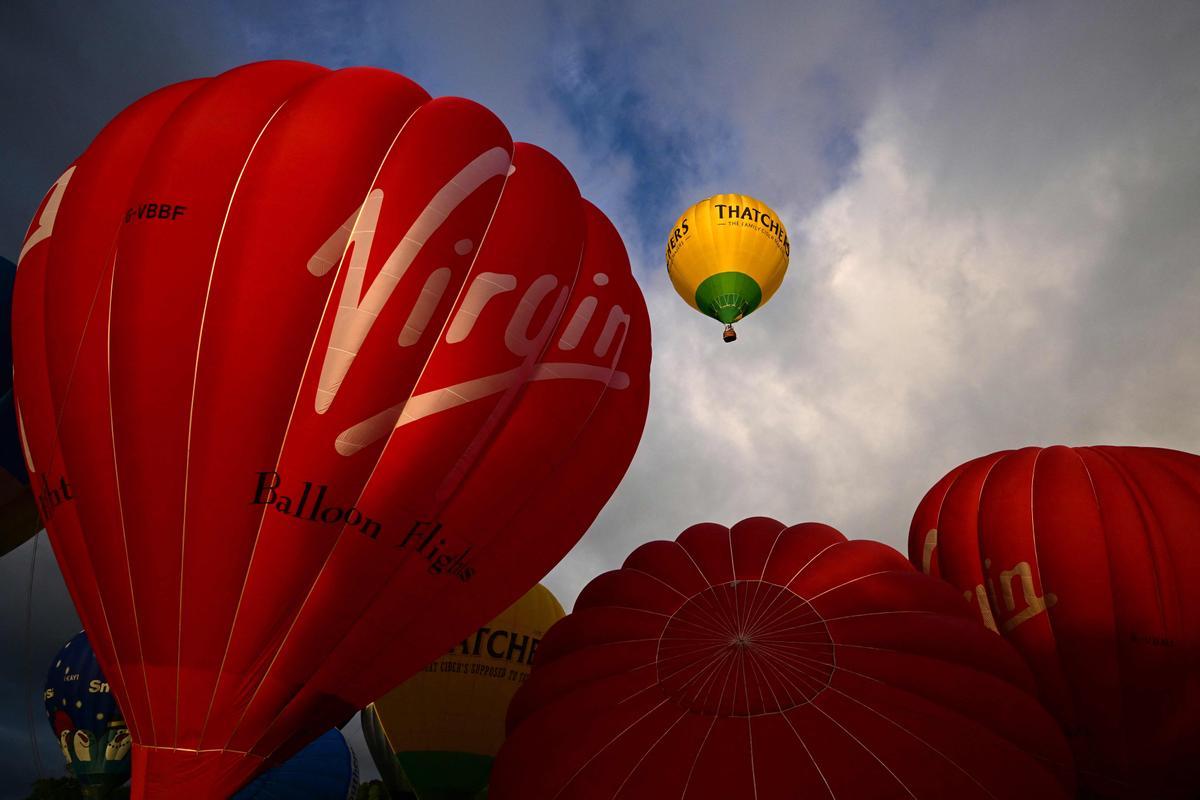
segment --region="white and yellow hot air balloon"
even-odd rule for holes
[[[789,264],[790,246],[785,225],[772,209],[757,199],[741,194],[719,194],[699,202],[687,209],[675,224],[666,246],[666,261],[669,275],[676,290],[693,308],[725,324],[724,341],[731,342],[737,339],[732,325],[768,302],[781,284]]]
[[[389,791],[420,800],[473,800],[486,791],[493,759],[505,739],[505,717],[510,699],[530,672],[538,643],[549,628],[565,613],[551,591],[538,584],[486,626],[480,628],[452,650],[368,707],[361,721],[374,760]]]

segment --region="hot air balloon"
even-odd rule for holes
[[[470,800],[486,789],[492,762],[505,736],[505,717],[511,697],[529,674],[539,642],[551,625],[563,616],[563,609],[551,592],[539,584],[497,617],[413,677],[376,701],[372,713],[363,718],[365,736],[377,718],[391,747],[384,764],[378,766],[382,777],[392,760],[399,766],[406,785],[422,800]]]
[[[514,144],[500,121],[482,106],[460,98],[432,98],[405,77],[368,67],[333,71],[299,62],[263,62],[158,90],[120,113],[54,184],[35,215],[21,253],[13,307],[16,403],[34,480],[47,487],[42,511],[63,575],[134,735],[134,798],[228,795],[439,656],[534,585],[582,535],[622,478],[642,432],[648,397],[650,325],[619,234],[552,156],[531,144]]]
[[[1200,787],[1200,589],[1200,456],[1166,449],[1103,446],[1031,448],[996,453],[962,464],[936,484],[917,507],[910,531],[910,556],[916,565],[957,587],[975,616],[1015,645],[1033,670],[1045,702],[1062,724],[1072,744],[1082,784],[1095,795],[1114,797],[1195,798]]]
[[[358,766],[353,752],[340,732],[334,728],[315,740],[283,764],[262,774],[235,795],[233,800],[354,800],[358,787]]]
[[[768,302],[779,287],[787,270],[790,254],[790,245],[785,227],[778,214],[759,200],[741,194],[719,194],[696,203],[683,213],[669,235],[665,253],[668,272],[676,292],[696,310],[725,324],[723,338],[726,343],[737,340],[733,324]]]
[[[0,258],[0,556],[4,555],[34,535],[40,528],[38,510],[34,494],[31,489],[18,434],[12,394],[12,363],[11,318],[12,292],[16,266],[6,259]]]
[[[971,618],[949,586],[916,572],[900,553],[878,542],[848,540],[831,527],[811,522],[789,527],[768,518],[751,518],[729,528],[709,523],[692,526],[673,541],[653,541],[634,550],[621,569],[597,576],[582,592],[573,611],[546,634],[533,673],[513,698],[508,717],[509,736],[495,762],[489,791],[492,800],[535,798],[626,800],[736,798],[1067,798],[1073,789],[1070,750],[1052,718],[1035,700],[1033,680],[1016,651]]]
[[[69,640],[58,653],[48,671],[43,698],[48,719],[71,771],[76,777],[84,797],[99,800],[113,796],[116,789],[126,783],[131,773],[130,748],[132,743],[127,725],[98,664],[86,633],[81,631]]]

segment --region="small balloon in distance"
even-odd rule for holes
[[[126,723],[109,684],[100,668],[86,632],[81,631],[64,644],[49,666],[43,697],[46,713],[67,764],[88,797],[100,800],[111,797],[131,776],[131,737]]]
[[[782,283],[790,258],[790,244],[785,226],[777,213],[760,200],[742,194],[719,194],[694,204],[680,216],[668,237],[665,253],[668,274],[677,293],[693,308],[725,325],[722,339],[732,343],[737,337],[732,325],[767,303]]]

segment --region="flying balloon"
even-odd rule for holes
[[[849,541],[829,526],[811,523],[789,527],[768,518],[751,518],[728,528],[709,523],[693,526],[673,541],[653,541],[634,550],[621,569],[597,576],[581,593],[573,612],[552,628],[538,650],[538,663],[509,706],[507,739],[492,768],[491,799],[620,800],[739,798],[1067,798],[1073,788],[1069,749],[1054,721],[1037,703],[1031,676],[1015,650],[974,621],[950,588],[915,571],[902,555],[877,541]]]
[[[650,325],[619,234],[551,154],[517,143],[489,110],[461,98],[432,98],[403,76],[369,67],[333,71],[300,62],[263,62],[158,90],[120,113],[53,185],[37,212],[21,250],[13,310],[16,399],[32,477],[44,488],[43,515],[66,582],[134,735],[134,797],[226,796],[432,661],[535,584],[582,535],[620,481],[640,438],[648,399]]]
[[[1081,783],[1095,795],[1115,797],[1195,798],[1200,787],[1200,589],[1200,456],[1164,449],[1104,446],[1031,448],[999,452],[963,464],[945,476],[925,496],[913,517],[909,541],[912,563],[956,586],[978,619],[1015,645],[1032,669],[1046,705],[1062,723],[1074,750]]]
[[[6,259],[0,258],[0,557],[34,535],[40,528],[38,511],[34,494],[30,486],[18,433],[12,394],[12,356],[11,323],[12,292],[16,266]]]
[[[529,674],[539,642],[551,625],[563,616],[563,609],[551,592],[539,584],[497,617],[443,656],[374,703],[373,714],[363,717],[364,731],[379,720],[391,748],[385,760],[397,762],[405,783],[420,799],[471,800],[487,787],[492,762],[505,737],[505,717],[511,697]],[[381,777],[388,767],[387,763],[380,765]]]
[[[264,773],[233,796],[233,800],[354,800],[358,787],[358,766],[353,752],[340,732],[334,728],[315,740],[283,764]]]
[[[665,252],[668,274],[677,293],[696,310],[725,324],[723,340],[730,343],[737,338],[732,325],[769,301],[783,280],[789,262],[790,248],[786,230],[779,216],[764,203],[746,195],[720,194],[701,201],[687,209],[676,223],[669,236]]]
[[[97,662],[86,633],[81,631],[63,646],[48,670],[43,699],[48,718],[68,766],[78,782],[84,797],[96,800],[112,797],[116,789],[126,783],[131,773],[130,748],[132,743],[127,725]]]

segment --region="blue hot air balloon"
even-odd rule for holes
[[[236,794],[232,800],[346,800],[355,796],[358,785],[358,766],[353,752],[340,732],[334,729],[325,733],[283,764],[264,773]]]
[[[44,700],[48,717],[69,767],[81,785],[84,797],[97,800],[110,797],[115,789],[127,781],[131,771],[130,751],[131,741],[127,725],[100,669],[85,632],[81,631],[64,645],[48,669]]]

